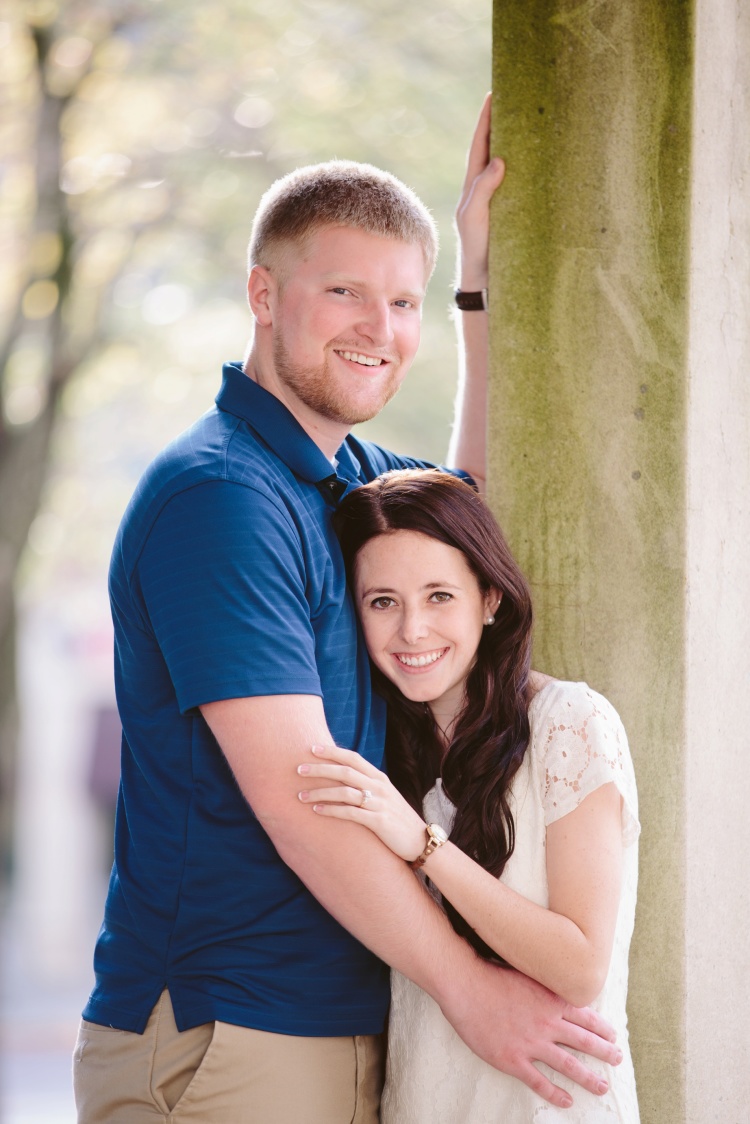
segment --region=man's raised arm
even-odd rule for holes
[[[459,383],[448,463],[469,472],[483,492],[486,478],[486,444],[489,329],[487,310],[460,311],[456,309],[459,350]],[[459,236],[459,255],[456,286],[464,293],[486,293],[488,286],[489,207],[493,194],[502,182],[505,169],[501,159],[490,160],[489,148],[491,95],[488,94],[483,105],[468,155],[466,176],[456,212],[456,224]]]
[[[244,795],[281,856],[329,912],[361,942],[432,995],[458,1033],[475,1053],[497,1068],[518,1078],[547,1100],[563,1108],[571,1102],[567,1094],[548,1081],[532,1063],[540,1060],[597,1094],[605,1091],[600,1079],[562,1047],[567,1046],[616,1065],[620,1051],[602,1037],[611,1030],[593,1011],[572,1009],[547,990],[522,975],[484,962],[455,934],[445,916],[420,885],[408,866],[386,849],[375,836],[358,825],[312,816],[297,798],[300,780],[296,770],[315,744],[330,744],[332,739],[326,723],[321,700],[317,696],[290,695],[232,699],[203,705],[200,710],[225,754]]]

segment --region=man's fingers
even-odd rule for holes
[[[579,1008],[568,1005],[563,1012],[563,1018],[570,1024],[591,1032],[595,1035],[614,1043],[616,1039],[616,1032],[609,1022],[598,1012],[589,1007]]]
[[[607,1092],[609,1087],[607,1080],[600,1074],[595,1073],[576,1057],[567,1050],[558,1045],[550,1045],[545,1052],[545,1057],[538,1059],[544,1062],[557,1073],[569,1079],[596,1096],[601,1096]]]
[[[489,160],[489,147],[492,94],[488,93],[484,100],[473,136],[467,159],[467,169],[465,181],[467,185],[478,176],[487,165]]]
[[[475,179],[465,200],[464,207],[469,207],[474,203],[486,204],[503,181],[505,173],[505,162],[497,156],[490,163]]]
[[[573,1102],[569,1093],[557,1086],[545,1076],[532,1063],[528,1063],[520,1067],[515,1075],[539,1096],[559,1108],[570,1108]]]
[[[564,1046],[612,1065],[619,1065],[623,1056],[622,1051],[616,1043],[602,1038],[595,1032],[591,1032],[564,1020],[558,1041]]]

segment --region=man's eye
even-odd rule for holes
[[[333,287],[331,291],[337,294],[341,294],[345,295],[350,293],[350,290],[344,287]]]
[[[409,308],[413,307],[412,302],[408,300],[404,299],[399,299],[393,303],[398,307],[405,308]]]

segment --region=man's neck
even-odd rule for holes
[[[265,390],[273,395],[282,402],[308,435],[329,460],[333,461],[337,451],[348,434],[349,428],[345,425],[323,417],[308,407],[283,383],[278,379],[272,362],[261,362],[252,346],[246,354],[243,364],[243,372]]]

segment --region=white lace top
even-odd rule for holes
[[[531,735],[528,751],[513,783],[511,799],[516,829],[516,847],[501,880],[530,900],[548,906],[545,850],[546,826],[573,810],[587,795],[605,783],[615,782],[622,796],[623,879],[612,959],[604,988],[593,1005],[614,1025],[625,1058],[618,1068],[586,1058],[587,1065],[607,1078],[610,1088],[605,1097],[595,1097],[540,1063],[538,1068],[572,1095],[575,1105],[566,1111],[549,1105],[517,1079],[498,1072],[474,1055],[445,1020],[437,1004],[411,981],[393,971],[387,1076],[381,1118],[383,1124],[567,1124],[639,1124],[633,1067],[629,1051],[625,1005],[628,979],[628,952],[633,927],[637,881],[638,808],[634,773],[624,728],[612,705],[585,684],[550,681],[536,694],[529,708]],[[455,811],[438,782],[424,800],[425,818],[450,830]]]

